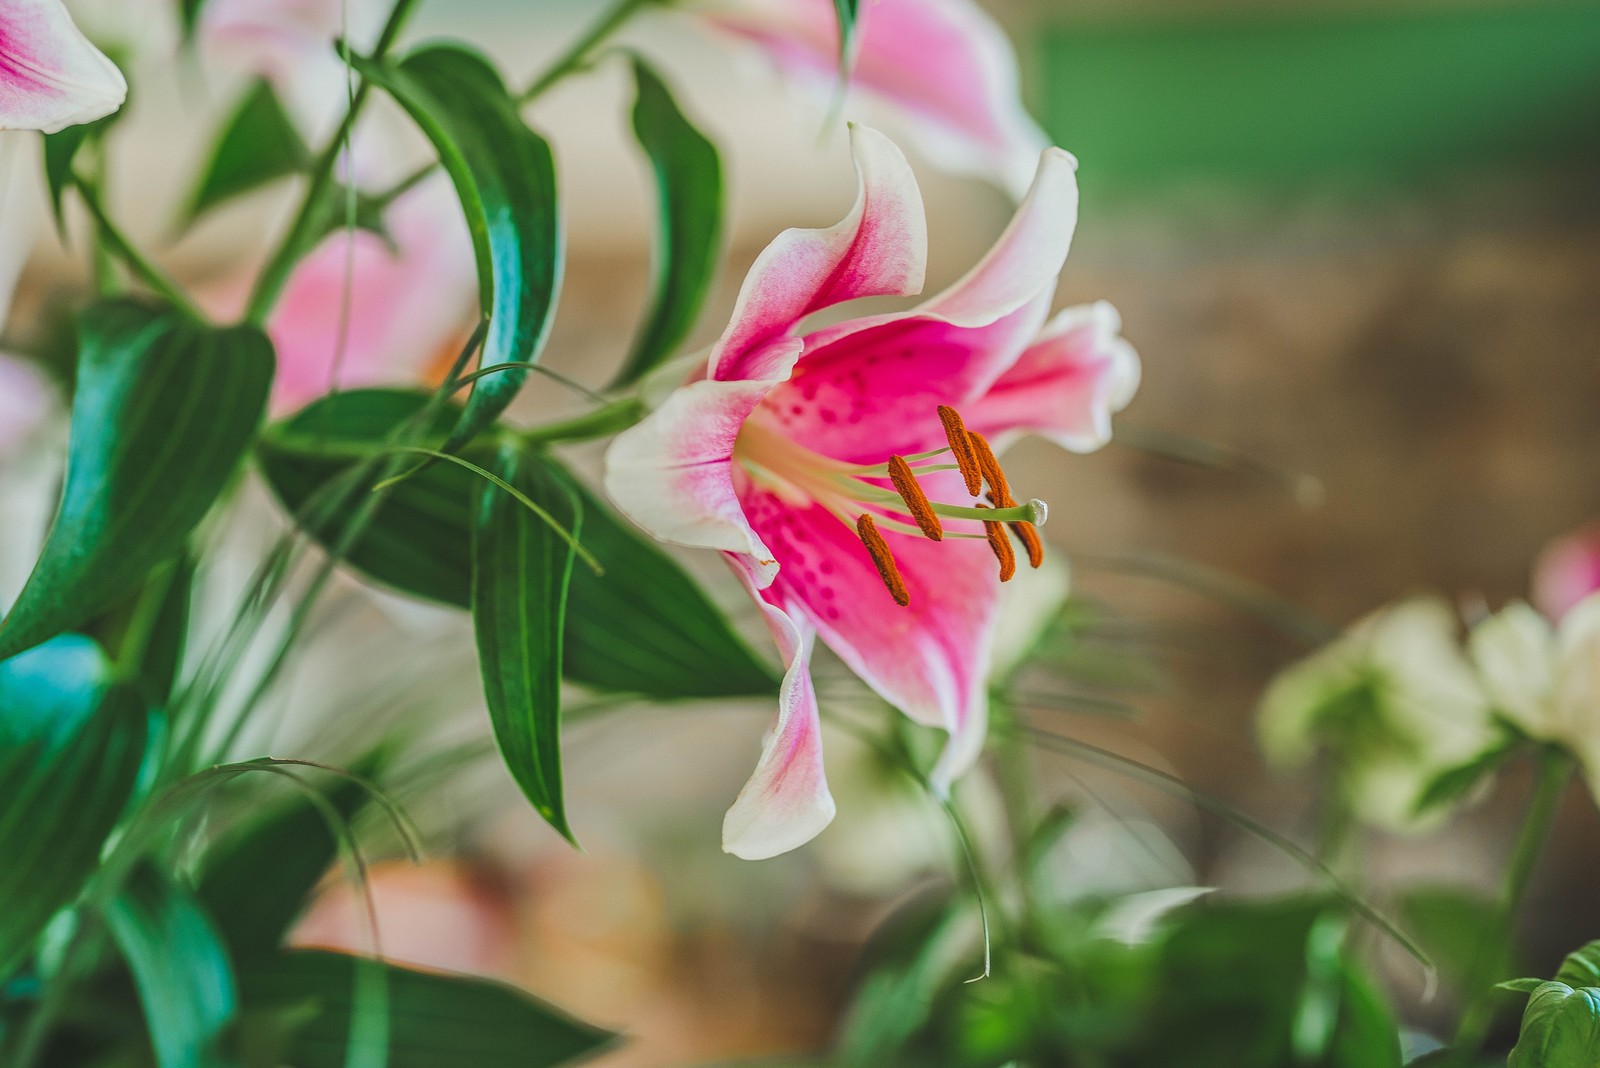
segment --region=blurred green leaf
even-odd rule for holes
[[[553,320],[562,269],[562,245],[554,160],[548,143],[523,123],[517,102],[490,63],[480,55],[457,45],[433,45],[416,50],[395,66],[357,62],[362,74],[387,90],[410,115],[432,143],[460,198],[477,253],[481,308],[491,321],[479,367],[538,360]],[[445,448],[451,451],[491,425],[512,401],[528,375],[524,368],[488,375],[476,381],[462,417]]]
[[[621,386],[635,381],[669,357],[693,327],[715,275],[722,230],[723,190],[721,166],[716,148],[681,112],[667,86],[650,67],[636,57],[633,63],[637,92],[632,118],[634,134],[650,160],[656,184],[658,225],[650,309],[632,350],[616,381]]]
[[[194,559],[186,552],[153,576],[136,606],[118,655],[124,669],[134,677],[146,701],[153,707],[163,707],[171,697],[178,675],[187,639],[195,569]]]
[[[189,223],[217,205],[305,169],[312,154],[269,81],[261,77],[247,89],[227,121],[186,205],[183,222]]]
[[[1554,978],[1575,988],[1582,987],[1600,987],[1600,941],[1592,941],[1566,957]]]
[[[196,896],[215,920],[220,932],[236,959],[242,960],[276,952],[294,921],[301,915],[313,890],[337,859],[338,840],[323,811],[298,792],[290,802],[247,824],[209,851],[204,860]],[[348,824],[369,798],[369,792],[357,781],[340,777],[322,793],[332,810]],[[353,772],[365,779],[377,768],[376,759],[357,765]]]
[[[79,151],[92,135],[107,128],[119,112],[93,123],[75,124],[43,137],[43,160],[48,193],[58,232],[65,236],[65,223],[62,206],[64,192],[72,182],[73,166]]]
[[[114,682],[112,666],[98,646],[85,636],[63,635],[0,664],[0,854],[6,861],[0,868],[0,980],[7,976],[24,956],[53,913],[75,899],[95,867],[103,844],[131,794],[144,752],[147,718],[130,691]]]
[[[577,1022],[545,1004],[509,986],[487,980],[418,971],[335,953],[292,951],[241,968],[242,1001],[251,1010],[305,1006],[310,1015],[290,1040],[291,1062],[299,1068],[344,1068],[356,1002],[358,968],[381,968],[387,987],[388,1029],[388,1064],[392,1068],[551,1068],[585,1057],[611,1042],[614,1036]]]
[[[859,0],[834,0],[834,4],[839,44],[839,62],[841,79],[848,85],[852,71],[857,43],[859,12]]]
[[[202,1068],[216,1063],[212,1048],[235,1013],[236,1003],[233,973],[226,948],[202,908],[186,889],[146,867],[137,869],[105,913],[110,929],[131,971],[142,1004],[159,1068]]]
[[[1468,994],[1507,978],[1512,974],[1512,945],[1501,931],[1500,906],[1495,900],[1464,888],[1419,886],[1406,889],[1397,906],[1400,922],[1436,964],[1446,983],[1458,993]]]
[[[568,596],[564,650],[565,678],[604,691],[637,693],[661,699],[769,694],[778,688],[773,672],[757,659],[699,587],[671,558],[618,517],[551,458],[541,461],[553,476],[563,478],[577,495],[584,520],[582,542],[604,568],[603,576],[575,567]],[[467,471],[436,463],[385,491],[389,495],[364,534],[346,553],[350,565],[378,581],[410,593],[466,608],[471,607],[471,518],[483,481]],[[265,433],[258,451],[264,474],[284,505],[295,513],[308,508],[324,487],[382,448],[386,436],[428,402],[425,394],[388,390],[355,390],[319,401]],[[342,517],[334,516],[307,529],[326,544],[342,526]],[[429,430],[443,432],[458,409],[447,408]]]
[[[560,706],[564,624],[575,554],[570,543],[500,487],[482,485],[472,528],[473,565],[472,613],[488,710],[505,764],[536,811],[569,841],[575,842],[565,814],[560,749]],[[563,474],[510,443],[500,450],[494,473],[546,509],[554,520],[581,539],[583,515],[574,491]]]
[[[1589,987],[1575,989],[1563,982],[1551,981],[1541,985],[1531,993],[1523,1019],[1518,1041],[1508,1059],[1508,1068],[1591,1068],[1600,1063],[1600,989]]]
[[[0,660],[83,623],[137,586],[156,565],[177,555],[189,534],[222,491],[260,424],[273,374],[273,351],[265,335],[252,327],[211,328],[177,314],[121,299],[92,305],[80,318],[80,353],[62,502],[38,562],[0,629]]]

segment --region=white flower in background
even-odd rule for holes
[[[1418,816],[1417,808],[1428,786],[1443,773],[1470,763],[1495,747],[1501,739],[1490,711],[1490,703],[1459,643],[1457,615],[1438,597],[1417,597],[1385,608],[1353,625],[1339,639],[1282,672],[1262,699],[1257,732],[1268,761],[1282,768],[1303,768],[1320,752],[1329,755],[1343,802],[1364,822],[1395,831],[1420,830],[1442,817],[1442,810]]]
[[[1514,602],[1474,627],[1470,640],[1471,652],[1495,712],[1531,738],[1565,747],[1584,764],[1592,786],[1600,785],[1600,594],[1591,594],[1572,607],[1557,625],[1525,603]]]

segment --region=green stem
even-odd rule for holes
[[[584,65],[595,50],[641,8],[659,0],[621,0],[596,23],[521,94],[519,101],[524,104],[533,101],[558,82]]]
[[[260,275],[245,314],[245,321],[259,325],[264,321],[277,301],[291,274],[317,229],[324,199],[333,183],[336,164],[371,93],[371,83],[364,78],[357,87],[337,130],[310,167],[309,185],[288,231]],[[405,22],[416,6],[418,0],[396,0],[370,56],[373,62],[381,62],[392,47]]]
[[[1492,941],[1480,944],[1478,956],[1480,960],[1491,957],[1494,946],[1508,941],[1536,865],[1550,832],[1573,768],[1571,758],[1557,748],[1546,748],[1540,754],[1533,796],[1509,858],[1500,901],[1501,914]],[[1479,976],[1475,991],[1463,1012],[1452,1047],[1457,1064],[1465,1065],[1473,1062],[1487,1038],[1493,1022],[1497,991]]]
[[[144,256],[131,242],[109,216],[93,183],[74,177],[73,183],[80,197],[96,223],[96,245],[104,248],[119,260],[150,289],[196,320],[205,321],[205,316],[175,281],[158,266]]]
[[[517,435],[525,443],[533,445],[584,441],[611,435],[636,424],[644,414],[644,405],[636,396],[624,396],[597,409],[569,419],[532,428]]]

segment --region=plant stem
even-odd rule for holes
[[[614,33],[639,9],[658,0],[622,0],[598,21],[520,95],[519,102],[525,104],[537,98],[559,81],[582,66],[599,46]]]
[[[333,181],[335,167],[371,91],[371,83],[362,78],[336,131],[311,166],[309,184],[288,231],[260,275],[245,314],[245,321],[259,325],[264,321],[279,297],[316,227],[322,208],[322,201]],[[370,56],[372,62],[381,62],[395,42],[405,22],[416,6],[418,0],[396,0]]]
[[[204,322],[205,316],[175,281],[137,249],[109,216],[93,183],[74,177],[74,185],[96,224],[96,246],[104,248],[119,260],[150,289],[193,318]]]
[[[526,444],[541,444],[584,441],[613,434],[636,424],[644,414],[644,406],[638,398],[630,395],[619,398],[596,410],[565,420],[532,428],[516,435]]]
[[[1487,940],[1480,944],[1477,956],[1480,962],[1492,954],[1495,946],[1510,939],[1515,921],[1535,868],[1551,829],[1572,771],[1572,761],[1565,753],[1552,747],[1540,752],[1533,796],[1509,858],[1500,901],[1501,915],[1491,943]],[[1457,1065],[1472,1063],[1487,1038],[1493,1022],[1496,991],[1480,977],[1475,991],[1463,1012],[1452,1047]]]

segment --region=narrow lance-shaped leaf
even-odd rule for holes
[[[600,690],[637,693],[661,699],[754,695],[775,692],[777,681],[732,630],[701,588],[667,555],[614,513],[547,457],[543,463],[564,475],[579,496],[583,517],[583,544],[603,566],[603,576],[575,566],[568,598],[563,669],[566,679]],[[364,534],[346,553],[346,562],[371,578],[410,593],[466,608],[471,605],[471,516],[483,480],[468,472],[446,464],[436,464],[394,486]],[[324,487],[381,447],[390,430],[427,404],[426,395],[389,390],[355,390],[320,400],[265,434],[259,451],[263,472],[279,498],[292,513],[305,508]],[[326,544],[341,527],[339,517],[310,532]],[[454,409],[447,409],[434,429],[447,429]]]
[[[682,114],[665,83],[642,60],[634,59],[637,96],[632,115],[634,133],[650,161],[656,184],[658,233],[653,262],[653,291],[649,310],[633,348],[617,379],[619,385],[632,383],[670,356],[691,330],[708,293],[717,265],[723,218],[723,179],[717,148]]]
[[[148,867],[137,869],[106,912],[111,932],[131,971],[143,1007],[158,1068],[201,1068],[217,1063],[213,1049],[236,1009],[234,978],[228,953],[207,915],[186,889]]]
[[[245,93],[226,124],[188,202],[185,221],[192,221],[214,206],[304,169],[310,159],[310,151],[269,82],[258,78]]]
[[[575,554],[570,542],[503,489],[488,483],[481,488],[473,526],[472,611],[488,710],[505,764],[537,812],[566,838],[574,840],[565,814],[559,741],[564,622]],[[562,476],[516,445],[506,445],[498,455],[495,474],[545,508],[552,519],[581,539],[583,517],[575,493]]]
[[[211,328],[173,312],[119,299],[92,306],[80,319],[79,361],[62,501],[37,564],[0,628],[0,660],[83,623],[136,587],[154,567],[178,554],[188,536],[224,488],[259,426],[273,375],[273,350],[266,336],[252,327]]]
[[[548,143],[521,120],[516,102],[493,67],[482,56],[453,44],[420,48],[395,66],[357,62],[362,74],[386,89],[409,113],[433,145],[460,198],[476,250],[482,311],[491,319],[479,367],[537,361],[548,335],[561,282],[562,252],[554,160]],[[444,448],[450,452],[488,427],[510,404],[528,376],[524,368],[484,376],[475,383],[461,419]]]
[[[114,684],[111,663],[90,638],[66,634],[0,664],[0,857],[0,982],[13,972],[53,913],[74,900],[93,871],[104,842],[132,792],[145,746],[147,715],[129,690]]]
[[[853,70],[858,38],[859,0],[833,0],[838,30],[840,75],[843,82],[848,83]]]
[[[335,953],[304,951],[283,953],[240,969],[242,1001],[247,1011],[300,1010],[313,1012],[290,1037],[287,1061],[301,1068],[342,1068],[347,1064],[352,1019],[358,1014],[356,969],[360,967],[382,967],[387,984],[388,1050],[358,1049],[365,1057],[386,1051],[389,1068],[552,1068],[577,1061],[610,1043],[614,1036],[580,1023],[526,994],[500,983],[462,976],[427,973]]]

